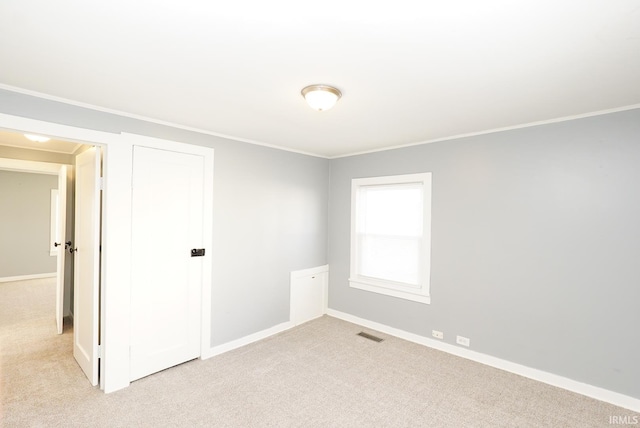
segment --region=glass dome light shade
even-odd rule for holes
[[[301,93],[311,108],[318,111],[323,111],[332,108],[341,96],[341,92],[336,88],[326,85],[311,85],[304,88]]]

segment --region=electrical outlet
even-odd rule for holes
[[[435,338],[439,339],[443,339],[443,332],[435,330],[432,330],[432,336]]]
[[[462,336],[456,336],[456,343],[464,346],[469,347],[470,345],[470,339]]]

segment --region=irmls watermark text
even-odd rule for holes
[[[609,425],[636,425],[640,424],[640,417],[636,415],[632,416],[610,415],[609,418]]]

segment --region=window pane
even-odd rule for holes
[[[430,260],[430,248],[431,172],[393,176],[356,178],[352,179],[351,232],[351,250],[350,287],[428,304],[430,300],[429,292]]]
[[[422,235],[423,217],[423,190],[421,184],[405,184],[401,185],[368,186],[360,187],[358,209],[359,213],[358,232],[369,234],[418,237]]]
[[[423,223],[423,189],[421,183],[397,184],[359,187],[358,202],[359,270],[359,274],[370,277],[415,285],[419,284],[420,239],[422,235]]]
[[[359,273],[365,276],[410,284],[419,286],[420,252],[420,239],[413,238],[389,237],[374,235],[360,235]]]

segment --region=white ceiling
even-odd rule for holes
[[[197,0],[117,0],[97,2],[78,0],[5,0],[0,3],[0,84],[10,87],[235,138],[330,157],[621,108],[640,105],[640,3],[636,0],[536,0],[364,1],[326,0],[322,2],[237,0],[233,2]],[[332,84],[341,90],[344,98],[330,111],[316,112],[306,106],[299,90],[313,83]]]

